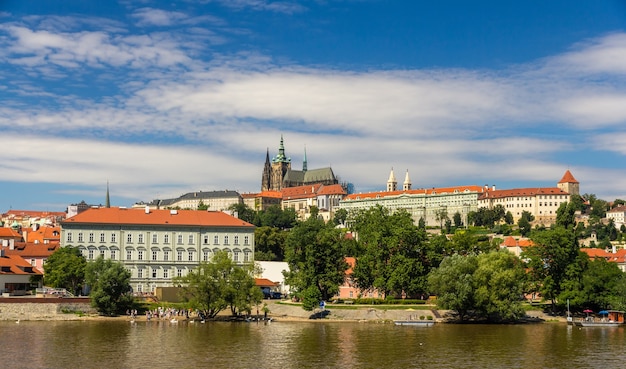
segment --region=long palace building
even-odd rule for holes
[[[121,262],[131,273],[131,285],[135,292],[144,292],[153,291],[158,287],[172,287],[172,278],[185,275],[204,261],[209,261],[215,253],[222,250],[228,252],[236,263],[254,262],[254,226],[239,219],[222,212],[190,210],[166,210],[113,208],[91,208],[62,222],[61,247],[77,247],[88,260],[93,260],[99,256]]]

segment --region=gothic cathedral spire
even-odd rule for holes
[[[305,172],[307,171],[307,162],[306,149],[306,145],[304,148],[304,155],[302,171]]]

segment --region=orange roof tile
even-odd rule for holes
[[[261,287],[274,287],[279,285],[280,284],[276,282],[272,282],[271,280],[264,278],[255,278],[255,285]]]
[[[626,212],[626,205],[622,205],[614,208],[606,212],[609,213],[621,213]]]
[[[21,239],[22,237],[19,233],[10,228],[4,227],[0,227],[0,238],[7,239],[11,239],[9,238],[16,239]]]
[[[562,178],[558,183],[579,183],[573,176],[569,170],[567,170]]]
[[[490,190],[479,195],[479,200],[491,198],[500,198],[515,197],[528,196],[530,197],[540,195],[569,195],[568,193],[556,187],[551,187],[547,188],[522,188],[516,189],[494,190]]]
[[[239,227],[254,227],[253,225],[225,213],[217,211],[175,210],[151,210],[147,213],[142,209],[112,208],[91,208],[87,210],[63,221],[61,225],[89,223],[102,224],[118,224],[151,225],[188,226],[216,226]]]
[[[8,248],[4,248],[5,255],[18,255],[24,258],[47,258],[60,247],[59,242],[57,242],[46,244],[39,243],[37,244],[29,242],[30,243],[20,243],[16,244],[13,250]]]
[[[342,186],[338,184],[333,184],[335,185],[323,185],[320,189],[318,193],[320,195],[344,195],[347,193],[346,192]]]
[[[0,274],[8,274],[31,275],[40,275],[42,274],[32,267],[32,265],[26,261],[21,257],[17,255],[7,255],[3,256],[0,256]]]
[[[483,187],[479,186],[471,185],[469,186],[459,186],[440,188],[422,189],[391,191],[382,191],[365,193],[353,194],[346,196],[344,200],[349,200],[366,199],[393,196],[398,196],[403,194],[414,195],[418,195],[422,194],[426,195],[447,194],[454,194],[456,190],[459,193],[465,193],[465,191],[480,193],[483,192]]]

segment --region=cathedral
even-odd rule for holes
[[[262,180],[261,191],[280,191],[285,188],[317,184],[329,185],[338,184],[338,180],[330,167],[308,170],[307,165],[306,149],[304,155],[302,170],[295,170],[291,168],[291,158],[286,156],[284,146],[283,137],[281,136],[280,144],[278,154],[270,160],[269,149],[267,150],[265,163],[262,176]]]

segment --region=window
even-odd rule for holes
[[[132,243],[132,234],[128,233],[130,234],[127,234],[127,243]]]
[[[116,242],[116,235],[117,234],[113,233],[111,235],[111,242],[114,243]]]
[[[188,251],[188,261],[192,261],[194,260],[193,255],[194,257],[194,252],[192,251]]]
[[[245,235],[247,236],[244,236],[244,245],[249,245],[249,236]]]
[[[181,250],[177,251],[177,261],[182,261],[183,259],[183,251],[179,251]]]
[[[220,236],[216,235],[214,237],[214,244],[217,244],[215,245],[219,244],[219,237]]]
[[[67,242],[72,242],[72,234],[73,233],[69,232],[67,234]]]
[[[138,250],[138,260],[143,260],[143,250]]]
[[[105,242],[105,235],[104,233],[100,233],[100,242],[103,243]]]
[[[153,268],[152,271],[152,278],[157,278],[157,269]]]
[[[169,243],[169,235],[165,234],[167,235],[164,235],[164,243],[167,244]]]
[[[94,233],[92,232],[90,233],[89,234],[89,243],[93,243],[94,241]]]
[[[78,235],[78,242],[83,242],[83,234],[81,231]]]
[[[203,253],[203,261],[208,262],[209,260],[209,252],[208,250],[204,250]]]
[[[233,261],[235,262],[239,262],[239,252],[240,254],[239,250],[234,250],[233,257]]]
[[[237,236],[234,236],[234,244],[237,245],[239,244],[239,236],[235,235]]]
[[[103,249],[100,250],[100,254],[104,259],[105,255],[105,250]]]
[[[153,250],[152,253],[152,259],[153,261],[157,261],[158,253],[156,250]]]
[[[164,257],[163,258],[164,261],[168,261],[169,259],[169,252],[168,250],[164,250],[163,253]]]
[[[204,238],[204,242],[202,243],[207,244],[208,244],[209,237],[207,236],[209,235],[205,235]]]
[[[116,260],[116,249],[115,251],[114,249],[110,251],[111,257],[112,260]]]
[[[177,275],[178,277],[182,277],[182,270],[183,269],[179,268],[177,270]]]
[[[139,234],[138,237],[138,243],[143,244],[144,242],[143,238],[143,234]]]
[[[139,269],[138,268],[137,273],[138,278],[143,278],[143,269]]]
[[[246,251],[244,251],[244,262],[248,262],[250,261],[250,257],[249,259],[250,252]]]
[[[132,260],[132,252],[131,250],[127,250],[126,253],[126,260]]]
[[[224,237],[224,244],[227,245],[229,244],[229,237],[230,236],[226,235]]]
[[[94,251],[93,249],[89,249],[88,252],[88,258],[89,260],[93,260],[94,256]]]
[[[177,244],[183,244],[183,235],[181,234],[179,234],[177,238]]]
[[[169,278],[169,271],[168,269],[164,269],[163,272],[163,277],[165,278]]]
[[[157,234],[153,234],[152,237],[152,242],[153,244],[157,244],[158,242],[158,238]]]
[[[188,244],[193,244],[194,242],[194,238],[192,234],[191,233],[188,237]]]

